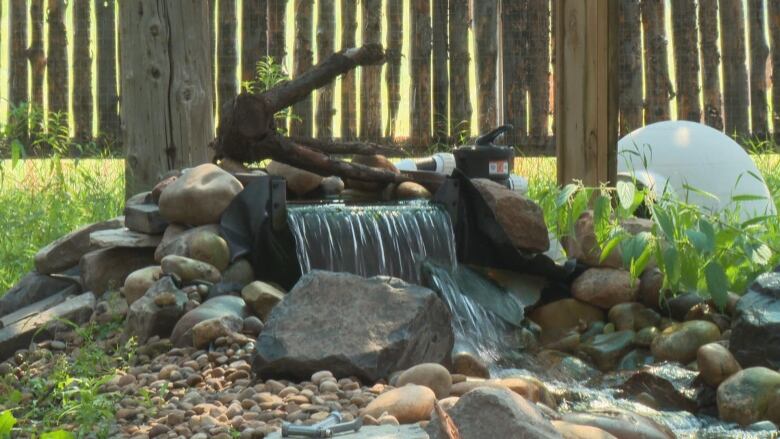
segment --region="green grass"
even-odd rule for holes
[[[21,160],[14,166],[10,160],[0,161],[0,258],[0,295],[4,292],[33,267],[33,257],[41,247],[80,226],[119,215],[122,209],[124,193],[124,161],[109,159],[71,160],[50,160]]]

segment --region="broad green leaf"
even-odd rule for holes
[[[663,264],[665,271],[665,275],[671,285],[676,285],[680,282],[681,271],[680,260],[677,249],[671,246],[664,250],[663,255]]]
[[[578,190],[579,186],[575,184],[572,183],[565,185],[556,198],[556,207],[560,208],[566,204],[574,193]]]
[[[618,234],[609,239],[604,245],[600,257],[600,263],[605,261],[616,247],[623,241],[625,236],[620,234]]]
[[[707,264],[704,269],[706,280],[708,290],[713,301],[719,309],[723,309],[727,303],[728,297],[729,281],[723,268],[719,263],[713,261]]]
[[[10,410],[7,410],[0,413],[0,438],[6,439],[11,437],[11,432],[13,428],[16,423],[16,419]]]
[[[633,183],[624,181],[617,181],[617,193],[619,202],[622,208],[627,211],[631,211],[630,210],[633,204],[636,191],[636,187]]]
[[[643,250],[639,256],[632,264],[631,269],[631,273],[633,277],[638,278],[646,268],[654,252],[654,247],[651,245],[649,245],[649,240],[648,243]]]
[[[589,191],[585,190],[581,190],[575,196],[571,206],[569,226],[570,225],[571,230],[572,234],[574,225],[581,215],[588,208],[588,204],[590,199]]]
[[[62,430],[58,430],[46,433],[43,433],[40,437],[40,439],[75,439],[75,437],[72,433]]]
[[[675,236],[675,232],[674,221],[673,217],[661,208],[653,208],[653,217],[656,222],[659,226],[661,230],[669,241],[673,241]]]
[[[681,267],[680,278],[681,282],[684,287],[689,290],[695,290],[698,288],[699,272],[699,258],[691,252],[685,252],[685,251],[680,254],[680,269]]]
[[[685,232],[687,237],[693,245],[695,249],[701,253],[708,253],[712,251],[714,242],[710,241],[706,234],[701,232],[697,230],[690,229]]]
[[[622,261],[625,268],[631,268],[647,249],[650,243],[651,234],[647,232],[642,232],[624,241],[621,246],[622,256]]]
[[[713,200],[715,201],[719,201],[719,198],[715,195],[711,193],[694,187],[684,183],[683,188],[689,191]]]
[[[594,206],[594,231],[598,239],[601,240],[605,238],[609,224],[611,212],[611,201],[609,197],[601,193],[596,199]]]

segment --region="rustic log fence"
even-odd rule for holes
[[[361,68],[294,106],[289,126],[291,135],[376,141],[393,140],[425,149],[432,143],[449,144],[507,122],[516,128],[506,140],[528,154],[554,153],[553,124],[553,12],[556,0],[208,0],[215,113],[239,92],[242,83],[253,79],[255,62],[268,55],[283,63],[294,77],[317,62],[342,48],[380,42],[386,49],[386,65]],[[780,88],[774,88],[773,71],[780,71],[780,0],[619,0],[620,37],[618,46],[620,133],[624,134],[642,125],[671,118],[700,121],[739,138],[767,139],[780,131]],[[117,139],[121,130],[118,55],[121,37],[116,25],[117,0],[0,0],[0,20],[8,31],[0,36],[0,68],[4,82],[0,87],[3,106],[27,102],[71,113],[71,135],[80,142],[100,135]],[[3,125],[11,113],[4,111]]]

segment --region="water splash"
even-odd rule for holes
[[[296,249],[302,273],[305,274],[316,269],[357,274],[366,277],[385,275],[397,277],[412,283],[420,284],[419,263],[428,258],[453,267],[457,265],[454,234],[449,215],[439,206],[422,200],[390,205],[360,205],[326,204],[288,205],[288,223],[296,242]]]

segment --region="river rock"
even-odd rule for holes
[[[697,351],[700,347],[706,344],[717,341],[720,337],[720,331],[716,325],[707,321],[690,321],[672,325],[661,332],[653,341],[651,348],[653,355],[657,360],[664,361],[664,360],[675,361],[685,364],[692,362],[696,359]]]
[[[182,172],[175,170],[170,172],[166,175],[154,186],[151,192],[149,201],[155,204],[159,204],[160,198],[164,190],[178,179]]]
[[[653,403],[653,408],[660,410],[698,412],[704,408],[715,407],[715,395],[712,389],[701,385],[697,379],[698,374],[683,367],[676,363],[665,362],[660,364],[646,365],[631,374],[629,378],[618,386],[622,395],[637,399],[650,397]]]
[[[429,388],[424,386],[411,384],[388,391],[382,394],[372,401],[361,411],[361,415],[368,415],[378,419],[384,412],[394,417],[402,424],[408,424],[430,419],[436,397],[433,391]]]
[[[396,198],[400,200],[425,199],[428,200],[432,198],[431,192],[423,186],[418,183],[412,182],[402,182],[396,189]]]
[[[614,369],[623,355],[627,353],[631,348],[635,335],[634,331],[618,331],[611,333],[598,335],[587,342],[581,345],[582,350],[591,358],[596,366],[602,371],[608,371]]]
[[[193,252],[193,244],[197,241],[202,242],[213,242],[213,238],[203,239],[198,237],[204,234],[216,236],[219,236],[220,230],[218,225],[207,225],[193,228],[189,228],[179,224],[171,224],[166,229],[161,242],[155,252],[155,258],[159,263],[165,256],[174,255],[190,257],[196,260],[195,253],[200,254],[208,252],[209,248],[200,248]],[[218,255],[223,253],[219,246],[215,249]]]
[[[224,315],[199,322],[192,327],[192,343],[195,348],[200,349],[206,348],[211,343],[219,337],[228,336],[242,330],[244,320],[238,316],[232,315]]]
[[[228,267],[223,273],[222,278],[223,282],[241,286],[242,288],[252,282],[255,278],[254,270],[250,262],[245,259],[241,258],[232,263]]]
[[[162,271],[167,274],[175,274],[186,284],[190,284],[196,281],[206,281],[212,283],[218,283],[221,279],[221,274],[217,268],[207,263],[190,258],[174,255],[168,255],[161,262]]]
[[[82,283],[85,289],[100,295],[109,289],[119,289],[124,283],[129,274],[139,269],[149,266],[154,265],[153,248],[125,248],[117,247],[89,252],[83,256],[79,264]]]
[[[768,420],[780,424],[780,405],[780,373],[764,367],[751,367],[738,372],[727,379],[718,387],[717,396],[718,412],[721,419],[725,421],[734,422],[744,426],[763,420]]]
[[[461,397],[448,413],[458,430],[461,439],[508,438],[533,438],[537,439],[558,438],[563,438],[550,422],[546,420],[534,405],[515,393],[506,389],[482,387],[472,390]],[[425,428],[432,439],[445,439],[449,437],[442,429],[438,415],[434,414],[429,424]]]
[[[637,301],[638,293],[638,280],[632,280],[628,272],[621,270],[609,268],[589,268],[572,283],[572,295],[582,301],[607,310],[618,304]]]
[[[112,229],[96,231],[90,234],[90,243],[97,248],[126,247],[124,248],[156,248],[161,241],[161,237],[157,235],[150,235],[133,231],[127,228]]]
[[[661,301],[664,278],[663,273],[656,267],[649,267],[641,274],[639,281],[639,301],[649,308],[656,310],[661,310]]]
[[[427,387],[434,391],[436,398],[441,399],[449,397],[452,384],[452,378],[448,370],[440,364],[432,363],[424,363],[410,368],[403,372],[399,377],[396,385],[400,387],[410,384],[415,384]]]
[[[230,320],[240,319],[243,325],[243,319],[249,317],[251,312],[242,298],[233,296],[219,296],[206,301],[196,308],[188,312],[176,322],[171,335],[171,341],[175,346],[180,347],[191,346],[193,343],[193,327],[202,322],[214,319],[226,318]]]
[[[661,307],[661,312],[663,316],[667,316],[678,321],[685,320],[685,317],[690,310],[696,305],[704,302],[704,298],[698,294],[689,292],[690,293],[683,293],[664,301]]]
[[[649,348],[651,346],[652,342],[661,332],[655,327],[645,327],[638,331],[635,338],[635,343],[636,345]]]
[[[730,350],[743,367],[762,366],[780,370],[780,273],[774,272],[759,276],[743,297],[737,302],[729,344]]]
[[[620,439],[672,439],[676,438],[675,434],[667,427],[660,424],[650,419],[628,411],[617,409],[608,409],[606,410],[595,410],[588,413],[569,413],[562,415],[562,421],[580,425],[586,425],[599,428],[607,432]]]
[[[617,439],[615,436],[599,428],[585,425],[579,425],[561,421],[551,421],[553,425],[563,437],[565,439]]]
[[[585,382],[600,375],[600,372],[581,359],[563,352],[551,350],[543,350],[537,354],[536,358],[550,375],[562,381],[569,380],[573,380],[577,382]]]
[[[277,288],[267,283],[260,281],[255,281],[242,288],[241,295],[246,303],[254,310],[255,314],[265,321],[273,308],[284,299],[285,293]]]
[[[159,201],[160,211],[164,218],[172,223],[196,225],[213,224],[218,223],[223,212],[235,197],[243,188],[240,182],[229,173],[212,164],[203,164],[185,172],[162,191]]]
[[[90,244],[90,234],[96,231],[112,229],[118,228],[124,226],[124,219],[121,217],[105,221],[96,223],[85,226],[63,236],[39,250],[34,257],[34,263],[37,272],[43,274],[49,274],[61,272],[78,265],[81,258],[87,253],[98,249]]]
[[[644,366],[653,363],[654,358],[648,349],[633,349],[622,357],[618,363],[616,369],[620,371],[633,371],[639,369]]]
[[[543,342],[555,340],[572,329],[581,328],[586,328],[590,325],[595,322],[603,321],[605,316],[602,310],[594,306],[572,298],[568,298],[549,303],[534,310],[529,317],[532,321],[538,324],[542,329],[542,338]]]
[[[493,213],[497,221],[505,231],[511,242],[515,247],[521,250],[534,253],[542,253],[547,251],[550,246],[548,229],[545,224],[542,209],[535,203],[519,193],[488,179],[472,179],[471,181]]]
[[[124,210],[125,225],[129,230],[150,235],[162,235],[168,225],[168,221],[163,218],[159,210],[159,205],[152,203],[143,203],[145,204],[127,205]]]
[[[637,302],[617,304],[609,310],[608,317],[609,321],[614,324],[618,331],[628,330],[639,331],[647,327],[655,326],[659,323],[661,318],[658,313]]]
[[[382,277],[366,278],[350,274],[315,271],[303,276],[282,302],[273,309],[257,342],[254,370],[261,376],[285,376],[306,379],[314,372],[325,369],[331,370],[336,376],[355,376],[362,380],[372,382],[388,377],[392,371],[405,369],[417,364],[429,362],[442,363],[449,355],[453,346],[453,336],[449,310],[433,291],[395,278]]]
[[[713,387],[717,387],[726,379],[741,370],[741,367],[730,351],[722,345],[718,343],[710,343],[700,347],[697,352],[697,363],[700,374],[705,383]]]
[[[283,177],[286,181],[287,190],[296,195],[301,196],[310,192],[318,188],[323,181],[323,177],[319,175],[290,166],[273,160],[268,163],[266,171],[273,176]]]
[[[170,336],[175,324],[185,312],[185,305],[188,299],[186,294],[177,287],[170,276],[164,276],[159,280],[140,298],[130,306],[125,324],[125,336],[130,337],[135,337],[139,343],[143,343],[151,337],[156,335],[162,338]],[[158,297],[172,296],[172,301],[166,301],[165,306],[160,306]]]
[[[150,266],[135,271],[128,275],[121,290],[126,300],[128,305],[130,305],[143,296],[146,292],[154,283],[158,281],[162,274],[162,270],[160,266]]]
[[[715,305],[706,302],[695,305],[691,308],[686,315],[684,320],[688,321],[693,320],[703,320],[712,322],[717,326],[721,332],[725,331],[731,328],[731,319],[725,314],[718,312]]]
[[[595,233],[594,224],[594,214],[592,210],[587,210],[581,214],[575,223],[573,236],[566,240],[566,247],[567,255],[586,265],[593,267],[622,268],[622,262],[621,252],[619,248],[613,249],[604,261],[601,261],[602,250],[599,244]],[[629,218],[621,221],[621,227],[631,235],[635,235],[641,232],[648,232],[652,230],[653,222],[650,220],[639,218]]]
[[[219,234],[204,230],[200,230],[191,234],[187,240],[188,246],[188,251],[184,256],[210,264],[220,271],[224,271],[228,266],[230,262],[230,251],[227,242]]]
[[[4,294],[0,296],[0,317],[7,315],[22,308],[55,295],[60,292],[72,286],[72,283],[62,279],[57,279],[50,276],[41,274],[34,271],[27,274],[15,285]]]

